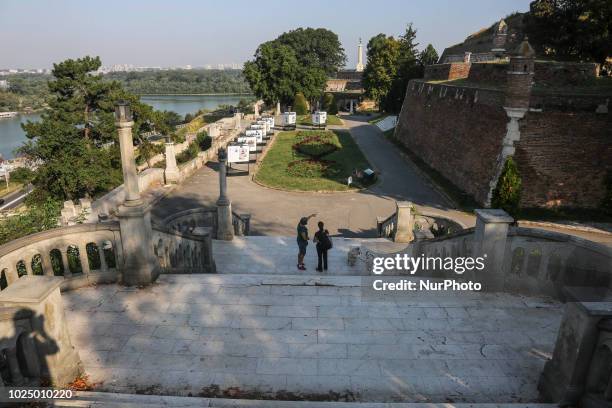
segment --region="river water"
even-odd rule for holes
[[[245,95],[157,95],[155,96],[141,96],[141,101],[150,105],[159,110],[164,110],[173,111],[183,116],[187,113],[194,113],[201,109],[214,109],[220,105],[236,105],[242,99],[250,97]],[[40,119],[40,114],[32,114],[28,115],[21,115],[8,119],[0,119],[0,153],[4,159],[9,159],[14,157],[14,150],[23,144],[27,139],[21,125],[29,120],[35,121]]]

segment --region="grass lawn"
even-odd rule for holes
[[[371,167],[368,162],[346,129],[332,131],[327,131],[339,148],[331,153],[324,156],[323,159],[333,163],[333,175],[305,177],[301,175],[296,175],[294,171],[290,171],[290,163],[302,160],[307,160],[309,157],[294,150],[293,146],[299,139],[298,133],[304,135],[317,133],[318,132],[300,131],[281,132],[277,135],[274,144],[267,153],[255,177],[256,181],[266,186],[290,190],[313,191],[345,191],[355,188],[347,186],[347,179],[355,168],[363,169]]]
[[[302,115],[298,116],[297,120],[297,124],[307,126],[312,126],[312,118],[310,114],[308,115]],[[336,115],[327,115],[327,125],[343,125],[343,121]]]

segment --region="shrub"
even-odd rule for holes
[[[519,206],[521,190],[521,179],[516,164],[511,156],[509,156],[505,163],[493,193],[491,204],[493,208],[500,208],[504,210],[512,216],[516,218],[519,212]]]
[[[196,137],[196,141],[201,151],[205,151],[209,149],[211,147],[212,143],[212,138],[208,135],[206,131],[201,131],[203,132],[198,133]]]
[[[324,96],[323,101],[323,109],[330,115],[334,115],[338,113],[337,104],[334,95],[330,93],[326,93]]]
[[[35,178],[35,173],[31,169],[24,167],[20,167],[10,172],[10,180],[19,183],[26,184],[31,182]]]
[[[304,115],[309,113],[308,104],[307,100],[301,92],[297,92],[295,96],[293,103],[293,109],[296,113],[298,115]]]
[[[27,210],[23,213],[9,217],[0,221],[0,245],[7,242],[18,238],[27,235],[57,227],[57,222],[61,207],[60,203],[47,197],[45,200],[38,203],[34,203],[28,204]]]

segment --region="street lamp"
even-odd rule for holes
[[[128,102],[124,100],[121,100],[116,103],[115,108],[115,118],[117,122],[131,122],[132,120],[131,108]]]

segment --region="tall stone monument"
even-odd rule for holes
[[[220,194],[216,203],[217,207],[217,239],[222,240],[232,240],[234,236],[234,232],[232,218],[231,202],[227,195],[227,176],[226,171],[227,153],[225,148],[221,148],[218,150],[219,172],[219,180]]]
[[[159,274],[159,270],[153,250],[150,214],[140,196],[138,178],[136,171],[132,134],[133,123],[129,106],[125,101],[117,104],[115,113],[117,132],[118,130],[124,182],[125,201],[118,209],[118,215],[120,223],[122,250],[124,263],[121,267],[122,273],[122,282],[127,285],[134,285],[141,286],[151,284]]]
[[[363,72],[364,70],[363,58],[362,53],[363,55],[362,43],[361,38],[359,39],[358,50],[357,62],[356,69],[354,69],[358,72]]]

